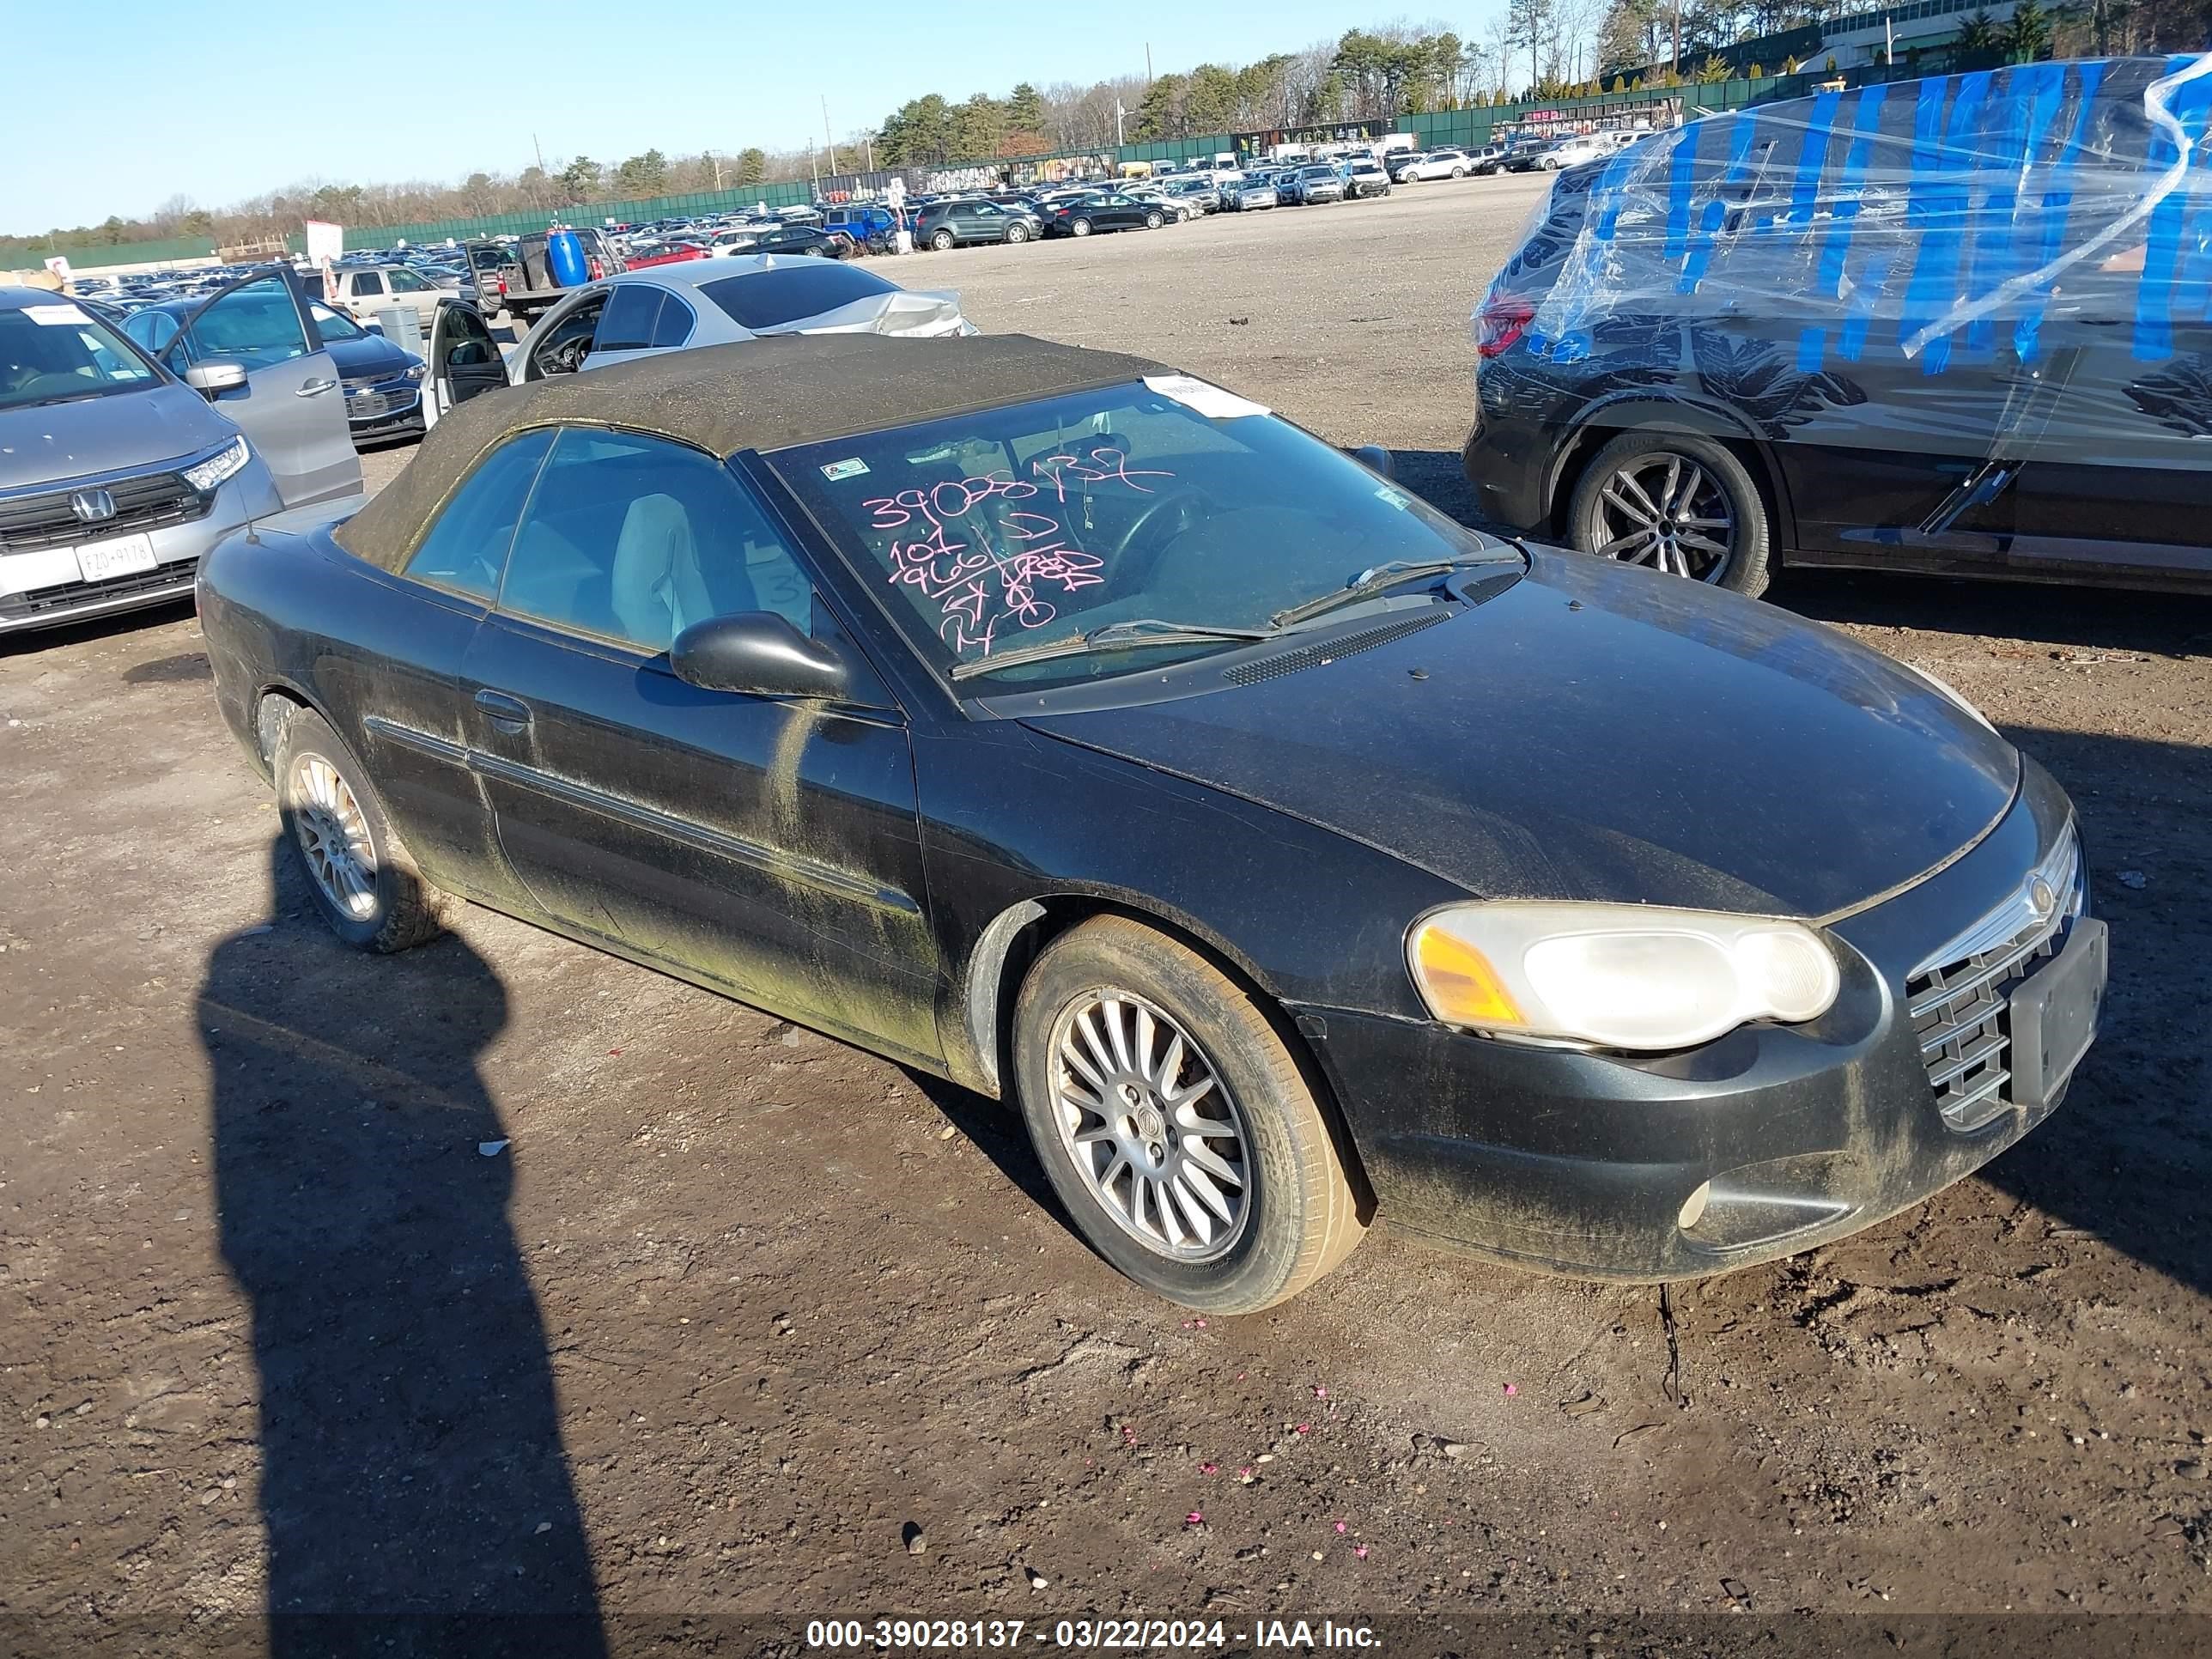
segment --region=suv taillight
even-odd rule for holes
[[[1477,318],[1475,341],[1480,358],[1486,362],[1503,355],[1522,338],[1534,317],[1534,307],[1527,301],[1509,295],[1494,295],[1486,299]]]

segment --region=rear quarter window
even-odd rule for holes
[[[778,326],[863,299],[896,291],[896,285],[865,270],[845,264],[810,261],[807,264],[742,274],[700,284],[698,291],[742,327],[756,330]]]

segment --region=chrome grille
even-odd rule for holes
[[[77,518],[70,502],[74,484],[58,489],[0,498],[0,552],[23,552],[74,544],[129,532],[148,531],[195,520],[206,515],[211,499],[200,494],[176,471],[166,471],[100,482],[113,501],[114,516],[91,524]]]
[[[2073,922],[2086,908],[2086,882],[2076,831],[2070,823],[2060,842],[2013,898],[1988,915],[1908,977],[1906,988],[1909,1010],[1939,1109],[1951,1128],[1971,1133],[2014,1107],[2010,1090],[2010,999],[2021,984],[2063,949]],[[2048,894],[2048,902],[2038,908],[2039,894]]]

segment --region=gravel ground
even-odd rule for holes
[[[2163,598],[1828,575],[1785,579],[1771,597],[1944,676],[2057,774],[2080,803],[2113,948],[2108,1028],[2061,1114],[1978,1176],[1844,1244],[1662,1296],[1492,1271],[1379,1232],[1315,1292],[1265,1316],[1194,1322],[1113,1276],[1067,1231],[1012,1120],[995,1107],[760,1014],[479,910],[436,947],[373,962],[336,946],[275,845],[268,797],[216,721],[195,624],[173,611],[0,646],[0,743],[12,809],[0,885],[0,1038],[11,1059],[0,1151],[0,1626],[14,1650],[66,1652],[191,1619],[202,1643],[278,1609],[568,1612],[603,1620],[616,1649],[797,1651],[808,1617],[1201,1615],[1249,1634],[1261,1616],[1420,1618],[1396,1652],[1485,1614],[1483,1650],[1646,1652],[1632,1633],[1678,1620],[1672,1651],[1960,1651],[2057,1646],[2060,1616],[2212,1609],[2208,1089],[2212,605]],[[1450,461],[1468,410],[1467,311],[1536,192],[1514,179],[1407,189],[1389,200],[885,265],[909,284],[957,286],[981,326],[1146,351],[1258,397],[1338,442],[1389,444],[1418,484],[1463,511]],[[2198,1627],[2112,1621],[2063,1638],[2076,1650],[2179,1651]],[[1974,1626],[1914,1625],[1930,1612],[1993,1616]]]

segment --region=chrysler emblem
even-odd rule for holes
[[[2056,908],[2057,896],[2050,882],[2040,874],[2031,878],[2027,884],[2027,894],[2033,915],[2039,921],[2048,920]]]
[[[71,510],[79,521],[88,524],[96,523],[113,519],[116,515],[116,508],[112,495],[106,489],[88,488],[71,491],[69,500]]]

